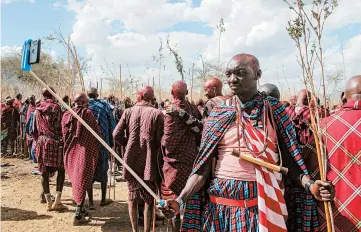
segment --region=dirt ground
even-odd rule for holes
[[[75,208],[72,204],[72,196],[70,184],[68,179],[66,179],[62,197],[62,201],[69,209],[64,212],[47,212],[44,205],[39,202],[41,190],[40,180],[40,176],[31,174],[36,165],[27,160],[19,159],[11,159],[5,158],[1,160],[1,164],[8,163],[10,164],[1,168],[1,231],[5,232],[38,231],[36,232],[63,231],[103,231],[107,232],[116,231],[131,231],[131,226],[129,220],[127,205],[127,188],[125,182],[116,183],[115,201],[111,204],[104,207],[99,207],[100,199],[100,193],[99,184],[94,190],[95,210],[89,211],[92,217],[92,221],[88,225],[77,227],[72,226],[73,219]],[[51,180],[50,186],[52,195],[55,195],[56,174]],[[156,231],[167,231],[165,226],[162,221],[158,222]],[[111,189],[111,199],[113,199],[113,189]],[[142,231],[142,226],[139,230]]]

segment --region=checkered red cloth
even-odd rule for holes
[[[73,198],[78,205],[85,198],[86,190],[90,188],[92,184],[95,170],[97,166],[100,145],[97,139],[68,111],[66,111],[62,119],[62,129],[64,145],[64,164],[65,170],[71,181]],[[92,113],[89,109],[82,107],[76,107],[72,109],[100,136],[100,130],[96,120]]]
[[[328,158],[327,169],[327,179],[332,181],[336,189],[336,194],[335,199],[332,204],[335,231],[361,231],[361,212],[359,208],[361,204],[361,101],[348,101],[340,110],[332,115],[322,120],[323,138],[326,147]],[[319,206],[319,215],[322,230],[325,230],[326,226],[323,204]]]
[[[200,137],[200,133],[197,134],[191,130],[181,118],[176,115],[174,116],[165,114],[164,119],[164,134],[161,141],[164,165],[163,163],[164,185],[177,195],[179,195],[185,186],[187,180],[192,170],[192,167],[198,151],[197,146],[199,146]],[[186,101],[174,101],[172,107],[178,110],[183,108],[187,113],[200,120],[203,119],[196,106]]]
[[[39,136],[36,143],[36,158],[38,161],[38,168],[41,173],[47,170],[47,167],[52,168],[63,168],[63,148],[61,129],[61,117],[62,119],[61,107],[52,99],[43,99],[36,108],[35,117],[37,129]]]
[[[297,141],[301,143],[303,145],[307,144],[309,140],[312,136],[312,132],[310,128],[311,121],[311,115],[309,107],[305,106],[301,107],[296,113],[296,106],[291,106],[287,108],[287,113],[288,113],[291,120],[295,127],[296,131]]]
[[[164,122],[164,118],[163,114],[160,110],[153,108],[151,104],[146,102],[141,102],[130,108],[125,110],[113,133],[114,140],[118,147],[123,146],[125,147],[124,160],[143,180],[149,181],[153,181],[158,184],[160,184],[160,174],[158,166],[158,157],[161,139],[163,132]],[[123,169],[124,180],[134,180],[133,176],[125,169]]]

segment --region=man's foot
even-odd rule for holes
[[[74,217],[73,226],[78,226],[89,223],[91,220],[85,218],[85,215],[79,215],[78,217],[78,215]]]
[[[54,202],[51,208],[51,210],[56,211],[61,211],[69,209],[64,205],[61,203],[56,204],[55,202]]]
[[[109,199],[107,200],[102,200],[100,204],[100,206],[105,206],[110,204],[114,202],[113,201]]]
[[[94,203],[89,203],[88,209],[91,210],[95,210],[95,208]]]
[[[47,211],[52,211],[52,207],[53,203],[51,202],[48,203],[47,202],[45,207]]]

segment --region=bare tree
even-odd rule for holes
[[[177,44],[173,47],[175,48],[171,48],[170,44],[170,40],[169,33],[166,38],[166,40],[167,46],[170,52],[170,54],[174,56],[176,66],[177,70],[181,76],[181,80],[184,81],[184,72],[183,61],[180,55],[179,55],[177,50],[175,50]]]
[[[221,36],[224,31],[225,33],[225,29],[223,17],[221,17],[220,20],[219,24],[217,25],[217,29],[219,29],[219,37],[218,46],[219,44],[218,48],[219,52],[218,50],[218,64],[220,61],[221,45]]]
[[[159,37],[160,45],[159,49],[158,50],[158,54],[153,56],[153,60],[156,61],[159,65],[159,73],[158,77],[159,91],[159,99],[161,99],[161,74],[164,57],[163,52],[163,41],[161,37]],[[165,65],[164,64],[163,69],[165,69]],[[168,43],[168,40],[167,41]]]
[[[314,71],[315,62],[318,61],[321,68],[321,84],[323,91],[323,100],[326,111],[327,109],[327,105],[324,62],[322,43],[322,36],[325,22],[332,13],[338,4],[338,0],[313,0],[312,4],[312,8],[310,12],[306,12],[304,3],[302,0],[298,0],[292,4],[287,1],[289,0],[283,0],[296,15],[296,19],[289,21],[287,29],[290,37],[294,40],[299,53],[297,59],[302,69],[303,82],[306,88],[310,88],[313,95],[316,96],[318,95],[315,88]],[[316,147],[320,171],[321,180],[326,180],[326,175],[327,161],[322,139],[321,129],[319,115],[318,105],[315,104],[316,108],[315,115],[311,109],[312,128],[315,138]],[[330,204],[325,203],[326,218],[328,231],[332,231],[333,230],[331,221],[333,217],[329,216],[332,212]]]

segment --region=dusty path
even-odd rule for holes
[[[113,231],[131,231],[131,227],[129,220],[127,205],[127,192],[126,183],[116,183],[116,189],[115,202],[105,207],[99,207],[100,193],[100,188],[94,189],[94,197],[96,209],[90,212],[92,216],[92,222],[85,226],[77,227],[72,227],[73,216],[75,209],[72,204],[71,189],[67,178],[63,193],[63,203],[67,205],[69,210],[61,213],[53,212],[46,212],[44,204],[40,204],[39,199],[41,191],[40,180],[40,176],[30,174],[35,165],[28,161],[17,159],[2,159],[0,163],[10,163],[8,167],[1,167],[1,231],[5,232],[12,231],[10,232],[35,231],[39,232],[60,231],[104,231],[108,232]],[[51,187],[51,193],[55,196],[55,185],[56,177],[52,177],[50,185]],[[162,222],[157,222],[157,231],[166,231],[166,227],[162,226]]]

